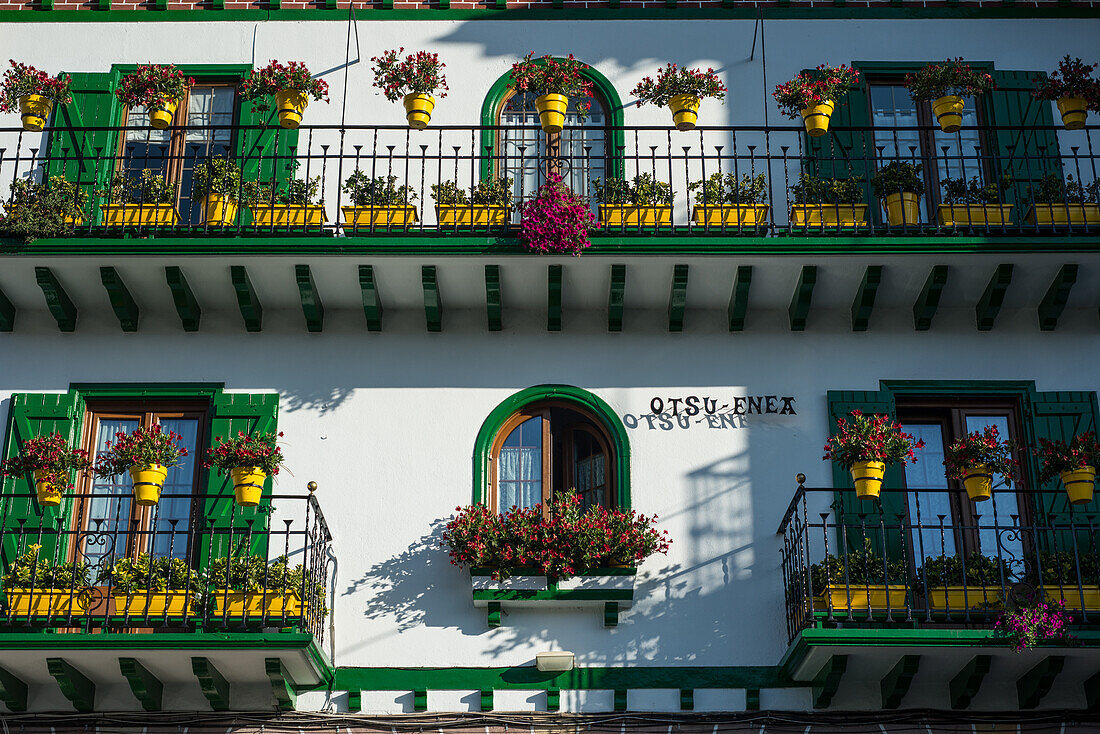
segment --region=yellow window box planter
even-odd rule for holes
[[[839,611],[847,612],[849,608],[854,611],[871,609],[876,610],[904,610],[906,606],[906,588],[905,584],[877,585],[856,585],[831,584],[827,588],[827,592],[813,597],[813,608],[817,611],[826,611],[831,608],[834,612]]]
[[[7,610],[10,615],[24,617],[74,616],[83,614],[91,604],[91,593],[85,589],[42,589],[14,588],[6,591]]]
[[[366,206],[342,207],[345,226],[357,228],[407,226],[417,223],[418,219],[417,210],[413,205],[394,205],[390,206]]]
[[[933,610],[940,611],[963,611],[967,609],[975,609],[998,608],[1002,607],[1001,586],[947,586],[945,587],[932,587],[928,589],[927,595],[929,607]]]
[[[1003,226],[1011,223],[1010,216],[1012,208],[1012,204],[997,205],[967,204],[957,205],[941,204],[938,208],[937,216],[939,225],[949,227],[968,227]]]
[[[265,615],[269,617],[301,617],[304,612],[304,606],[297,592],[269,590],[266,594],[259,592],[247,592],[232,590],[218,589],[213,592],[215,617],[227,615],[231,617],[253,616],[260,617]]]
[[[489,225],[500,226],[507,224],[509,216],[509,207],[493,206],[473,205],[475,206],[436,206],[437,218],[440,226],[485,226]]]
[[[598,208],[600,225],[612,227],[620,226],[647,226],[670,225],[672,216],[672,206],[615,206],[600,204]]]
[[[1063,599],[1067,610],[1080,610],[1085,609],[1091,611],[1100,610],[1100,585],[1082,585],[1079,589],[1076,584],[1067,584],[1063,586],[1044,585],[1044,594],[1047,601],[1054,604]]]
[[[105,224],[110,227],[143,226],[174,226],[180,221],[174,205],[170,204],[147,205],[139,204],[128,204],[126,205],[102,205],[101,210],[104,217]]]
[[[319,227],[328,220],[323,205],[269,205],[252,207],[253,227],[303,227],[310,226]]]
[[[693,208],[692,219],[695,224],[700,226],[733,228],[740,227],[756,227],[766,224],[770,205],[760,204],[753,205],[705,206],[697,205]]]
[[[839,227],[844,226],[853,227],[866,225],[866,219],[867,205],[863,204],[793,204],[791,208],[790,219],[792,226],[801,227]]]
[[[1036,204],[1027,212],[1026,221],[1030,224],[1036,224],[1042,226],[1092,225],[1100,225],[1100,204],[1074,204]]]
[[[188,603],[194,601],[194,592],[189,594],[183,591],[149,592],[143,590],[127,594],[113,594],[115,614],[133,617],[183,617],[187,612]]]

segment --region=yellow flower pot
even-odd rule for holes
[[[766,224],[770,205],[762,204],[755,205],[739,205],[707,206],[697,205],[693,208],[692,219],[696,225],[704,225],[710,227],[754,227]]]
[[[321,226],[328,220],[323,205],[274,205],[252,206],[252,224],[256,227],[292,227]]]
[[[162,98],[158,103],[149,108],[148,112],[151,126],[155,129],[162,130],[167,128],[172,122],[179,100],[172,98]]]
[[[426,94],[408,94],[403,97],[403,105],[406,111],[406,117],[410,128],[419,130],[427,128],[431,114],[434,109],[435,101],[433,96]]]
[[[63,490],[58,488],[48,480],[48,470],[36,470],[33,474],[35,482],[38,504],[44,507],[55,507],[59,506],[62,498]]]
[[[157,505],[167,474],[167,468],[158,464],[142,466],[131,466],[129,470],[133,485],[135,500],[138,505],[143,506]]]
[[[233,590],[217,589],[213,592],[215,607],[214,615],[219,616],[227,615],[233,617],[266,615],[270,617],[295,616],[300,617],[303,612],[303,605],[297,592],[286,590],[270,590],[265,594],[261,592],[246,592]]]
[[[985,501],[991,498],[992,492],[992,473],[987,465],[975,465],[966,468],[963,481],[965,488],[970,499],[975,502]]]
[[[792,226],[838,227],[843,226],[853,227],[866,225],[866,216],[867,204],[841,204],[837,205],[793,204],[791,208],[790,219]]]
[[[1100,586],[1085,584],[1080,587],[1075,583],[1067,583],[1060,586],[1049,584],[1044,584],[1044,596],[1048,602],[1053,603],[1064,601],[1066,610],[1100,610]]]
[[[276,94],[276,102],[280,126],[285,129],[297,129],[301,123],[304,111],[309,101],[309,96],[299,90],[282,90]]]
[[[1076,130],[1081,129],[1085,126],[1087,117],[1087,104],[1085,99],[1080,97],[1064,97],[1057,99],[1056,104],[1061,115],[1064,126],[1067,130]]]
[[[417,209],[411,205],[393,205],[391,206],[376,206],[342,207],[345,226],[356,228],[383,227],[403,227],[414,224],[418,221]]]
[[[966,609],[980,609],[992,607],[999,607],[1001,603],[1001,586],[959,586],[934,587],[927,589],[927,598],[930,609],[941,611],[962,611]]]
[[[248,507],[253,507],[259,504],[264,484],[267,477],[266,473],[258,467],[236,467],[229,470],[235,493],[235,500],[238,505]]]
[[[1010,213],[1011,215],[1012,204],[997,205],[967,204],[956,205],[942,204],[938,207],[937,217],[940,225],[950,227],[999,227],[1011,224]]]
[[[1093,496],[1096,473],[1096,468],[1092,466],[1083,466],[1074,471],[1060,473],[1060,477],[1072,504],[1084,504],[1090,502]]]
[[[888,224],[893,227],[910,226],[916,225],[919,221],[919,195],[912,192],[899,192],[886,195],[884,207],[886,211]]]
[[[436,206],[437,219],[440,226],[502,226],[508,223],[509,211],[508,207],[475,205],[473,206]]]
[[[224,195],[218,194],[208,194],[203,200],[204,224],[211,226],[234,226],[238,210],[238,203]]]
[[[667,205],[659,206],[618,206],[599,204],[598,211],[600,224],[606,226],[648,226],[671,225],[671,206]]]
[[[561,132],[565,123],[565,116],[569,100],[567,96],[559,94],[544,94],[536,98],[536,108],[539,114],[541,126],[544,132],[551,133]]]
[[[885,463],[876,461],[863,461],[854,463],[850,469],[858,498],[863,499],[874,499],[879,497],[885,471]]]
[[[831,116],[835,106],[835,101],[829,100],[819,104],[804,108],[801,112],[807,134],[811,137],[819,137],[823,136],[827,133]]]
[[[1100,225],[1100,204],[1048,203],[1034,204],[1027,214],[1025,218],[1028,223],[1042,226],[1093,225]]]
[[[31,94],[19,98],[19,105],[23,130],[34,132],[39,132],[43,130],[52,111],[54,101],[41,95]]]
[[[194,601],[194,593],[188,594],[183,591],[155,591],[137,590],[128,594],[118,593],[113,594],[113,599],[115,614],[133,617],[180,617],[186,614],[189,600]]]
[[[827,588],[827,592],[814,597],[813,606],[815,610],[822,611],[830,609],[834,611],[863,610],[873,609],[878,610],[904,610],[906,606],[906,586],[901,584],[895,585],[872,584],[870,585],[854,584],[847,586],[843,584],[830,584]]]
[[[675,126],[680,131],[689,131],[696,127],[701,98],[688,94],[679,94],[670,98],[669,107],[672,112]]]
[[[70,616],[82,614],[91,606],[91,593],[86,589],[82,589],[12,588],[5,591],[9,614],[17,616],[46,617],[51,616]]]
[[[101,205],[105,225],[112,227],[139,226],[175,226],[179,220],[174,204],[145,205],[137,204],[115,205]]]
[[[960,130],[962,125],[962,114],[964,107],[964,98],[954,95],[948,95],[935,99],[932,103],[932,110],[942,130],[947,133],[954,133]]]

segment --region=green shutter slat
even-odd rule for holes
[[[1097,398],[1094,392],[1061,391],[1057,392],[1037,392],[1032,397],[1030,414],[1031,434],[1029,440],[1032,445],[1037,445],[1039,439],[1068,441],[1080,433],[1096,430]],[[1035,495],[1039,500],[1039,513],[1052,523],[1069,523],[1069,502],[1059,480],[1056,476],[1052,481],[1041,486],[1042,491],[1051,489],[1052,493]],[[1066,533],[1045,540],[1063,550],[1072,549],[1072,538]],[[1080,523],[1081,513],[1096,512],[1095,499],[1092,503],[1075,507],[1074,512]],[[1033,477],[1039,468],[1038,462],[1030,454],[1021,458],[1029,462]],[[1087,538],[1078,541],[1088,543]]]
[[[280,127],[275,109],[264,111],[256,110],[251,102],[244,102],[241,107],[240,120],[242,126],[264,126],[260,129],[243,130],[239,133],[237,154],[241,164],[243,181],[256,181],[273,187],[284,186],[286,181],[294,176],[298,151],[299,134],[297,130],[288,130]],[[299,178],[320,175],[320,171],[311,169],[307,172],[304,165],[297,173]]]
[[[99,202],[94,195],[95,189],[106,189],[116,156],[117,134],[109,130],[86,130],[88,128],[117,126],[120,122],[121,107],[114,94],[115,74],[108,73],[73,72],[71,85],[72,103],[58,107],[54,117],[54,125],[73,129],[51,134],[48,146],[49,158],[47,170],[49,176],[62,176],[68,180],[83,184],[92,199],[86,221],[94,221]]]
[[[1008,173],[1016,182],[1005,194],[1005,202],[1016,205],[1014,216],[1019,222],[1026,213],[1021,209],[1026,205],[1028,188],[1048,173],[1062,174],[1057,137],[1052,128],[1054,121],[1050,102],[1034,99],[1032,92],[1036,85],[1035,79],[1045,77],[1042,72],[1020,71],[993,71],[995,89],[985,96],[987,122],[1001,128],[1009,126],[1015,129],[997,129],[992,136],[993,153],[999,165],[998,176]]]
[[[874,172],[875,150],[870,116],[867,86],[862,82],[850,89],[848,95],[837,104],[831,117],[829,134],[816,139],[804,134],[807,172],[820,177],[843,178],[862,177],[866,201],[872,205],[870,179]],[[877,212],[878,206],[872,206],[870,211]],[[859,128],[855,130],[841,130],[837,128]]]

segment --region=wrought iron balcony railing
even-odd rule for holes
[[[996,488],[991,501],[972,503],[964,491],[937,489],[904,490],[882,489],[881,502],[857,499],[852,491],[799,486],[776,533],[783,536],[781,555],[789,638],[811,626],[875,625],[994,627],[1004,610],[1041,602],[1063,603],[1074,624],[1100,626],[1100,511],[1094,502],[1080,507],[1069,504],[1063,491],[1038,491]]]
[[[949,136],[925,127],[833,128],[828,136],[811,141],[799,125],[711,127],[681,133],[666,127],[568,128],[557,136],[545,137],[538,127],[438,126],[421,132],[394,126],[304,126],[295,131],[239,125],[173,128],[163,131],[130,128],[53,128],[42,134],[0,129],[0,197],[11,214],[22,205],[8,191],[29,181],[42,184],[36,191],[58,191],[66,222],[78,236],[117,236],[124,231],[153,231],[158,234],[297,235],[340,236],[472,233],[509,235],[520,222],[519,205],[555,172],[598,211],[597,184],[644,175],[672,187],[672,198],[648,192],[657,209],[640,213],[607,195],[599,234],[782,235],[834,233],[855,234],[1035,235],[1100,233],[1098,126],[1071,132],[1056,128],[982,126]],[[888,213],[869,180],[882,166],[895,161],[921,166],[925,193]],[[509,179],[513,205],[483,210],[468,201],[449,210],[435,207],[433,188],[451,182],[465,191],[498,177]],[[191,191],[198,172],[215,157],[226,157],[237,169],[214,188],[242,205],[220,208]],[[718,173],[738,181],[762,176],[756,192],[718,198],[692,186]],[[954,203],[943,188],[947,180],[977,178],[978,188],[1004,183],[975,194],[983,203]],[[292,198],[290,208],[275,205],[293,178],[318,184],[310,201],[324,204],[305,208],[303,198]],[[801,174],[856,181],[837,196],[819,185],[798,183]],[[135,182],[144,168],[166,177],[167,187],[157,199]],[[358,193],[343,184],[357,172],[360,176]],[[120,173],[133,177],[127,194]]]
[[[138,507],[129,494],[67,494],[59,509],[42,509],[31,495],[6,495],[0,499],[0,551],[3,561],[3,602],[0,608],[0,630],[18,631],[38,628],[109,629],[193,629],[226,631],[286,628],[307,631],[321,639],[327,607],[331,536],[316,496],[273,494],[254,509],[236,506],[233,495],[165,494],[156,506]]]

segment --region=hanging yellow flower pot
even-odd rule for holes
[[[238,208],[237,202],[221,194],[210,194],[203,198],[204,223],[211,226],[231,226],[235,224]]]
[[[1076,130],[1081,129],[1085,126],[1087,117],[1087,104],[1085,99],[1081,97],[1062,97],[1057,99],[1056,104],[1061,115],[1064,126],[1067,130]]]
[[[1082,466],[1073,471],[1060,473],[1060,477],[1072,504],[1082,504],[1090,502],[1093,497],[1096,472],[1096,468],[1092,466]]]
[[[539,114],[541,126],[544,132],[551,133],[561,132],[565,123],[565,116],[569,100],[567,96],[559,94],[545,94],[535,98],[536,108]]]
[[[992,474],[988,465],[983,464],[966,467],[963,482],[969,498],[975,502],[985,501],[991,498],[992,492]]]
[[[854,463],[850,469],[858,498],[863,499],[875,499],[879,497],[885,471],[885,463],[876,461],[863,461]]]
[[[297,129],[301,123],[304,111],[309,101],[309,96],[297,89],[280,90],[276,95],[276,101],[280,126],[285,129]]]
[[[964,98],[954,95],[948,95],[935,99],[932,103],[933,113],[942,130],[947,133],[954,133],[960,130],[962,125],[962,114],[964,106]]]
[[[60,505],[63,490],[59,488],[49,480],[49,471],[44,469],[34,471],[34,477],[38,504],[44,507],[55,507]]]
[[[263,488],[267,475],[261,468],[254,467],[234,467],[229,470],[234,487],[236,503],[241,506],[253,507],[259,504]]]
[[[39,132],[43,130],[53,108],[53,101],[45,96],[34,94],[30,94],[19,98],[19,103],[23,130],[34,132]]]
[[[835,102],[831,100],[827,100],[821,103],[804,108],[801,112],[807,133],[811,137],[819,137],[823,136],[827,133],[831,116],[835,106]]]
[[[435,101],[433,96],[426,94],[417,94],[411,93],[403,96],[403,105],[406,111],[406,117],[410,128],[419,130],[425,129],[429,123],[431,114],[434,109]]]
[[[919,195],[912,192],[899,192],[886,195],[885,206],[888,223],[892,226],[911,226],[917,224],[919,219]]]
[[[136,465],[130,467],[129,471],[132,481],[136,503],[141,506],[150,506],[155,505],[159,502],[160,496],[167,474],[167,467],[158,464],[140,466]]]
[[[162,130],[167,128],[172,122],[179,100],[174,98],[163,98],[155,105],[149,108],[148,112],[151,126],[155,129]]]
[[[688,94],[679,94],[669,98],[669,107],[672,112],[675,126],[680,131],[688,131],[694,129],[697,123],[699,106],[701,101],[699,97]]]

